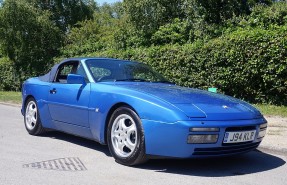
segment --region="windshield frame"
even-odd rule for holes
[[[172,83],[165,79],[161,74],[160,74],[154,70],[149,65],[142,63],[134,61],[123,60],[113,59],[86,59],[85,64],[89,72],[94,80],[95,83],[104,82],[141,82],[162,83]],[[149,79],[144,76],[142,77],[144,78],[137,78],[131,75],[131,73],[136,71],[136,70],[140,71],[143,75],[148,75],[154,78],[155,79]],[[94,75],[99,74],[94,71],[96,70],[100,70],[100,73],[106,73],[106,76],[96,76]],[[110,79],[105,77],[109,77],[107,76],[112,76]]]

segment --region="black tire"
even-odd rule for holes
[[[131,108],[127,106],[122,106],[115,110],[112,115],[109,121],[107,132],[107,139],[108,145],[110,152],[117,162],[124,165],[129,166],[137,165],[146,162],[147,158],[145,152],[145,146],[144,131],[142,126],[141,121],[137,114]],[[125,126],[129,126],[124,128],[130,131],[121,130],[117,125],[120,125],[120,119],[125,120],[122,122]],[[126,143],[130,143],[133,144],[133,150],[130,149]],[[121,144],[125,145],[122,152],[118,146]],[[116,138],[115,133],[121,134],[126,136],[117,136],[120,138]],[[125,137],[127,139],[121,139]],[[125,151],[127,154],[126,156]]]
[[[44,133],[45,131],[44,127],[42,125],[38,108],[37,103],[34,98],[31,97],[26,101],[24,115],[24,119],[25,127],[27,131],[30,135],[40,135]]]

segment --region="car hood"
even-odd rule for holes
[[[181,87],[182,86],[164,84],[150,83],[138,83],[134,84],[120,84],[126,88],[145,93],[156,97],[168,102],[182,111],[190,118],[204,118],[210,120],[227,120],[250,119],[255,119],[263,117],[260,112],[252,106],[245,102],[225,95],[213,93],[206,91],[197,89]]]

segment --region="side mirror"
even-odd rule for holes
[[[80,75],[74,74],[68,74],[67,79],[67,83],[70,84],[79,84],[86,85],[86,82],[84,77]]]

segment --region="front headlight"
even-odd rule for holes
[[[219,130],[219,128],[214,127],[216,128],[210,128],[206,127],[208,128],[204,127],[194,127],[196,128],[191,128],[189,129],[191,133],[192,132],[218,132]]]

